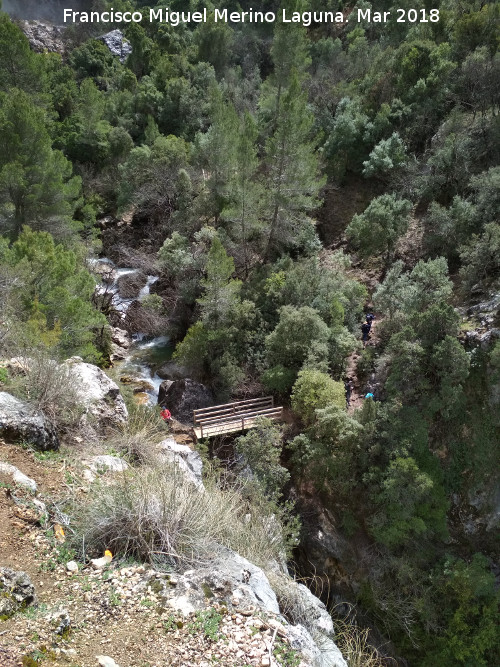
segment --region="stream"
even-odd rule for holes
[[[149,337],[141,332],[134,332],[131,337],[133,342],[125,352],[125,360],[113,362],[114,367],[119,369],[121,375],[132,379],[131,385],[139,386],[143,384],[145,390],[135,394],[139,403],[156,404],[160,385],[163,381],[156,372],[163,364],[171,359],[174,348],[167,336]],[[138,272],[137,268],[117,267],[109,258],[93,258],[88,260],[89,266],[94,273],[101,277],[102,282],[97,285],[96,290],[98,294],[107,293],[111,295],[111,307],[124,319],[129,308],[134,301],[141,301],[150,294],[151,286],[158,280],[158,276],[152,275],[147,275],[147,282],[140,290],[136,298],[125,298],[120,295],[118,282],[121,277]]]

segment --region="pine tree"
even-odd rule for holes
[[[4,97],[0,115],[0,229],[11,231],[16,238],[20,233],[23,225],[29,225],[36,229],[44,229],[62,235],[66,232],[77,202],[80,189],[80,179],[72,176],[72,165],[61,152],[52,149],[50,136],[47,130],[45,112],[34,105],[26,94],[17,90]]]
[[[256,178],[259,163],[256,144],[258,132],[255,121],[250,114],[246,113],[240,123],[239,136],[236,148],[236,170],[229,184],[229,191],[231,202],[223,211],[223,218],[229,221],[231,237],[236,242],[238,251],[236,255],[240,254],[244,277],[248,277],[251,265],[252,249],[252,241],[258,241],[261,233],[261,224],[259,218],[263,193],[263,188]]]
[[[211,126],[205,134],[198,135],[197,139],[202,166],[206,169],[208,176],[207,186],[209,191],[214,216],[216,223],[224,206],[228,204],[228,185],[236,171],[236,149],[238,141],[239,123],[237,114],[232,104],[226,103],[218,86],[214,85],[211,90]]]
[[[219,238],[215,236],[208,254],[206,269],[206,278],[202,283],[205,293],[203,297],[198,300],[202,308],[202,322],[210,329],[214,330],[225,324],[228,316],[238,301],[238,295],[241,285],[240,281],[232,279],[235,267],[233,259],[228,255]]]
[[[268,226],[267,240],[264,251],[264,260],[271,259],[272,253],[297,244],[300,235],[311,236],[307,226],[314,224],[307,214],[319,206],[317,195],[324,181],[319,177],[319,163],[314,144],[310,139],[313,122],[313,118],[307,107],[306,95],[301,89],[298,73],[292,73],[290,83],[286,90],[280,93],[280,107],[276,117],[275,130],[266,142],[265,153],[267,192],[265,202],[266,206],[265,219]]]
[[[265,147],[265,176],[267,187],[264,218],[267,225],[267,238],[264,249],[264,260],[268,260],[274,252],[297,244],[301,234],[310,239],[312,222],[307,214],[318,206],[317,196],[323,182],[319,175],[319,163],[312,137],[313,116],[307,106],[307,97],[302,88],[309,60],[307,56],[305,30],[296,24],[286,25],[277,23],[272,51],[275,69],[270,85],[264,86],[260,103],[262,115],[267,125],[268,138]],[[296,1],[292,0],[286,6],[291,12],[295,7]]]

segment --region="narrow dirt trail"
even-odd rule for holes
[[[353,413],[356,409],[362,406],[364,394],[365,396],[366,381],[362,381],[358,378],[357,369],[357,362],[361,356],[361,352],[355,351],[348,359],[346,374],[347,377],[352,379],[353,384],[353,388],[350,401],[350,405],[348,409],[349,414]],[[366,348],[378,346],[379,339],[377,335],[377,326],[380,322],[379,316],[375,315],[376,319],[372,322],[368,343],[367,341]]]

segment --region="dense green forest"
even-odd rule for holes
[[[500,424],[500,352],[498,298],[500,283],[500,106],[499,5],[478,0],[378,0],[373,9],[439,9],[439,21],[325,24],[188,23],[175,26],[158,22],[124,25],[75,24],[65,29],[65,54],[34,52],[18,24],[0,12],[0,342],[3,357],[36,348],[57,359],[75,355],[102,365],[109,363],[108,311],[100,309],[87,259],[122,243],[155,267],[161,279],[143,307],[159,318],[176,347],[175,356],[192,378],[210,386],[218,400],[273,394],[295,417],[282,430],[268,423],[238,439],[234,449],[247,460],[267,496],[276,503],[311,486],[319,503],[337,517],[341,538],[363,545],[364,561],[353,566],[339,595],[352,603],[382,650],[407,665],[489,667],[498,661],[498,543],[485,518],[498,495]],[[372,6],[367,1],[284,0],[288,9],[350,11]],[[170,10],[194,11],[203,7],[248,10],[248,0],[172,0]],[[115,27],[123,31],[133,50],[122,63],[97,36]],[[375,396],[346,411],[344,381],[349,374]],[[165,3],[94,0],[95,9],[148,9]],[[367,312],[375,312],[376,337],[363,349],[360,326]],[[104,231],[103,220],[120,220],[127,215],[132,222]],[[278,0],[261,0],[258,8],[278,12]]]

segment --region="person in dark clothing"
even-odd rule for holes
[[[364,322],[361,327],[362,335],[363,347],[366,347],[366,344],[369,339],[369,335],[371,327],[371,326],[368,322]]]
[[[346,407],[348,408],[350,407],[350,403],[353,387],[354,386],[351,378],[349,378],[344,382],[345,387],[346,403]]]
[[[375,317],[372,313],[368,313],[366,316],[366,322],[370,325],[370,329],[373,322],[373,321],[375,318]]]

